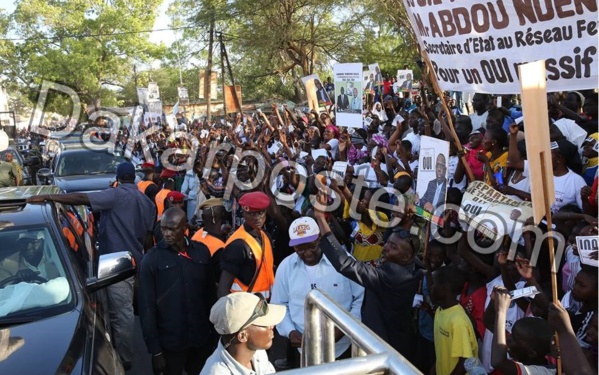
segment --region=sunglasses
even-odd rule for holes
[[[253,295],[258,296],[259,300],[252,314],[248,320],[243,324],[237,332],[236,331],[230,341],[226,344],[224,346],[225,349],[233,343],[237,336],[239,332],[240,332],[248,326],[255,320],[259,318],[267,315],[268,311],[268,304],[264,296],[260,293],[256,293]]]

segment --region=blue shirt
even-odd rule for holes
[[[156,208],[150,199],[144,194],[140,192],[134,183],[125,183],[113,188],[87,194],[93,212],[100,213],[100,219],[98,225],[99,254],[104,254],[122,251],[131,251],[138,265],[142,260],[144,239],[148,231],[152,231],[156,215]]]
[[[418,322],[420,335],[424,338],[429,341],[434,341],[434,320],[432,316],[427,312],[423,311],[419,311],[419,320]],[[426,277],[423,277],[422,284],[422,296],[428,297],[429,294]],[[428,299],[428,298],[425,298],[425,302]]]

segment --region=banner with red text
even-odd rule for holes
[[[547,73],[547,92],[597,88],[598,78],[598,51],[597,47],[598,17],[596,0],[491,0],[486,2],[465,0],[404,0],[412,26],[422,49],[427,52],[442,90],[465,91],[498,94],[514,94],[520,92],[517,68],[519,64],[545,59]]]

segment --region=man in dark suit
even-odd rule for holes
[[[412,302],[417,291],[419,282],[424,274],[422,268],[418,266],[415,260],[415,253],[420,246],[419,239],[400,227],[396,228],[388,238],[382,251],[381,264],[378,268],[368,264],[358,261],[347,253],[331,231],[323,212],[315,208],[315,217],[320,228],[321,238],[320,247],[328,260],[339,273],[365,288],[365,296],[362,307],[362,322],[375,333],[389,344],[409,361],[414,362],[416,352],[413,344],[416,339],[416,335],[411,324]],[[326,195],[323,200],[319,192],[319,201],[320,205],[326,205]]]
[[[446,175],[447,167],[446,158],[441,152],[437,157],[436,162],[436,179],[429,182],[427,189],[420,201],[420,206],[429,212],[434,212],[437,208],[445,203],[445,199],[447,188],[447,180]]]
[[[348,95],[345,94],[345,90],[342,86],[340,89],[340,94],[337,99],[337,110],[347,110],[350,104]]]

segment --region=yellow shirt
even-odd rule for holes
[[[436,375],[448,375],[453,371],[460,358],[469,358],[478,356],[478,348],[476,338],[471,321],[461,305],[457,304],[454,306],[444,310],[439,307],[436,312],[434,319],[434,342],[436,357]]]
[[[383,236],[385,231],[385,227],[380,227],[374,222],[370,227],[358,220],[357,224],[358,228],[354,233],[354,245],[353,256],[358,260],[364,262],[370,262],[377,261],[381,256],[382,250],[384,243]],[[384,213],[376,212],[372,210],[368,210],[371,217],[375,215],[378,216],[379,220],[386,222],[388,219]],[[349,205],[346,201],[344,208],[344,214],[343,218],[346,219],[350,217]]]
[[[501,171],[503,172],[504,184],[507,184],[506,177],[506,173],[505,173],[507,166],[508,153],[506,150],[501,156],[494,160],[490,160],[491,156],[491,152],[489,152],[485,155],[490,159],[489,163],[491,166],[491,170],[488,174],[485,165],[484,168],[485,173],[484,177],[484,182],[488,185],[492,185],[488,175],[493,175]]]

